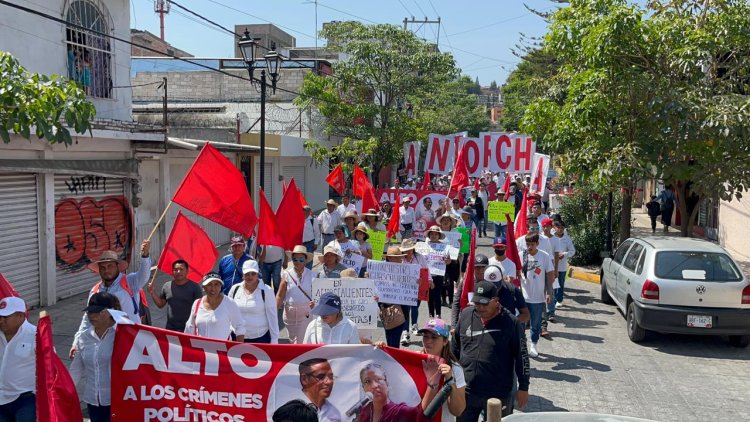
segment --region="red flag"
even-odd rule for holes
[[[476,242],[476,226],[472,230],[469,254],[468,258],[460,300],[460,309],[463,310],[469,303],[469,299],[468,294],[474,290],[474,274],[475,264]]]
[[[326,182],[335,190],[342,196],[347,186],[346,185],[342,165],[340,162],[331,172],[326,178]]]
[[[532,190],[535,186],[537,189],[532,191],[536,192],[540,192],[542,186],[544,174],[543,176],[543,157],[540,157],[538,161],[537,167],[537,171],[534,177],[534,179],[531,185]]]
[[[523,195],[522,203],[518,214],[516,218],[515,232],[514,233],[515,237],[518,238],[525,236],[528,231],[528,226],[526,218],[528,212],[527,197],[527,190],[524,190]]]
[[[207,143],[203,148],[172,198],[174,202],[208,219],[248,237],[253,233],[257,220],[256,212],[246,186],[245,180],[240,172],[232,162]]]
[[[284,180],[282,180],[282,195],[284,195],[285,194],[288,187],[286,181]]]
[[[470,185],[468,170],[468,165],[467,161],[468,157],[466,153],[466,149],[464,146],[460,151],[456,161],[452,179],[446,196],[450,197],[451,190],[460,194],[460,190]]]
[[[168,274],[172,274],[172,263],[177,260],[185,260],[188,264],[189,270],[186,278],[196,283],[200,282],[204,275],[211,271],[218,257],[217,251],[213,241],[198,224],[194,223],[180,212],[178,212],[174,225],[165,243],[156,267]]]
[[[260,217],[257,240],[257,245],[272,245],[284,248],[285,246],[285,241],[282,235],[275,215],[270,205],[267,201],[263,190],[260,190],[259,195]],[[304,216],[300,220],[302,223]]]
[[[474,183],[473,188],[478,191],[479,191],[480,185],[480,178],[478,177],[476,177]]]
[[[504,193],[504,200],[507,201],[509,197],[510,193],[510,182],[511,176],[509,175],[505,178],[502,190]]]
[[[36,406],[37,420],[51,422],[79,422],[83,420],[80,404],[75,385],[68,371],[57,354],[55,353],[51,320],[48,315],[43,315],[38,322],[36,336]]]
[[[17,292],[9,281],[5,277],[1,272],[0,274],[0,298],[11,297],[21,297]]]
[[[358,196],[362,198],[362,210],[379,209],[379,205],[375,195],[374,189],[370,181],[364,172],[356,165],[354,165],[352,188],[354,196]]]
[[[514,232],[514,225],[509,214],[506,214],[507,224],[506,231],[507,235],[506,238],[507,245],[506,246],[506,254],[507,258],[511,260],[515,264],[518,271],[522,268],[522,265],[518,251],[516,243],[516,238]],[[512,275],[515,284],[520,287],[520,280],[516,279],[516,274]]]
[[[423,180],[422,189],[423,190],[429,190],[429,185],[431,181],[430,173],[429,172],[425,172]]]
[[[397,189],[395,203],[387,229],[387,236],[390,240],[394,235],[400,231],[400,195]]]
[[[294,246],[302,244],[302,239],[304,230],[305,218],[303,209],[303,205],[300,199],[301,194],[293,178],[289,184],[276,212],[275,217],[277,222],[285,222],[279,228],[280,233],[284,240],[285,250],[292,250]]]

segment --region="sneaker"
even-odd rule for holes
[[[411,328],[411,334],[416,336],[420,335],[418,331],[419,331],[417,324],[413,324]]]
[[[551,323],[556,323],[556,319],[554,315],[550,315],[548,318],[548,321]]]
[[[531,343],[529,349],[529,356],[533,358],[535,358],[539,356],[539,354],[536,348],[537,344],[535,343]]]
[[[545,329],[543,328],[540,334],[543,337],[548,338],[550,337],[550,333]]]
[[[406,332],[402,332],[400,343],[403,346],[409,346],[410,342],[410,337],[408,333]]]

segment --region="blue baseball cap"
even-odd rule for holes
[[[341,311],[341,300],[339,296],[331,292],[324,292],[320,297],[318,304],[312,309],[311,313],[315,315],[324,316],[336,314]]]
[[[493,243],[493,248],[500,247],[507,247],[507,241],[505,237],[501,236],[497,237],[495,237]]]

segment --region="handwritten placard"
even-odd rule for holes
[[[360,328],[376,329],[378,318],[378,306],[374,299],[376,292],[373,280],[361,278],[315,278],[313,281],[313,298],[317,304],[321,295],[326,292],[332,292],[341,298],[341,309],[344,315],[353,321]]]
[[[443,243],[436,243],[418,242],[416,245],[415,250],[426,258],[428,266],[431,275],[444,276],[446,268],[445,257],[450,256],[450,245]]]
[[[385,250],[385,246],[387,239],[387,234],[383,231],[379,231],[368,229],[367,232],[369,236],[368,240],[372,247],[373,255],[373,259],[379,260],[382,259]]]
[[[488,203],[488,220],[494,222],[505,222],[506,220],[505,214],[509,214],[511,217],[511,221],[514,221],[515,215],[515,206],[512,202],[496,201],[492,201]]]
[[[359,274],[364,263],[365,259],[362,255],[357,254],[353,253],[348,253],[350,254],[345,254],[341,261],[343,265],[354,270],[358,274]]]
[[[369,260],[367,266],[368,277],[373,280],[379,297],[379,301],[383,303],[416,306],[419,286],[420,266],[415,264],[397,263]]]

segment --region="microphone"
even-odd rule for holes
[[[451,392],[451,386],[456,383],[452,377],[444,385],[435,397],[423,411],[423,415],[428,419],[432,419],[437,412],[443,405],[447,400]]]
[[[373,394],[370,392],[366,392],[364,397],[363,397],[355,404],[345,412],[346,417],[351,417],[356,414],[364,407],[371,403],[373,399]]]

